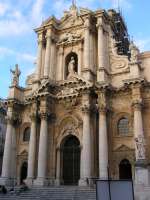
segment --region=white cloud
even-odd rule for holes
[[[136,38],[135,41],[136,46],[137,45],[141,52],[142,51],[146,51],[150,49],[149,46],[150,48],[150,38],[140,39],[142,38]]]
[[[9,8],[9,4],[0,2],[0,16],[2,16],[6,13]]]
[[[10,49],[6,47],[0,47],[0,59],[2,59],[9,56],[15,56],[16,58],[16,60],[21,60],[29,62],[34,63],[34,62],[36,58],[36,57],[30,54],[25,52],[25,54],[23,51],[23,53],[16,51],[12,49]]]
[[[121,9],[125,9],[126,10],[131,8],[132,6],[131,2],[128,1],[130,0],[110,0],[112,1],[112,5],[114,8],[118,8],[119,7]]]
[[[37,24],[41,22],[42,18],[44,17],[43,10],[44,5],[45,1],[46,0],[36,0],[36,1],[33,5],[31,12],[31,19],[33,24]]]

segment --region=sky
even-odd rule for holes
[[[72,0],[0,0],[0,98],[7,98],[10,84],[11,84],[11,76],[10,69],[14,69],[15,63],[19,64],[19,67],[21,71],[20,81],[20,85],[24,87],[26,78],[29,74],[33,73],[35,69],[35,65],[37,50],[37,37],[33,29],[39,27],[43,20],[48,18],[49,16],[54,15],[59,18],[63,15],[63,11],[68,9],[70,7]],[[88,8],[94,10],[99,9],[105,9],[107,10],[112,8],[116,9],[120,9],[125,20],[127,25],[129,34],[132,39],[133,36],[133,39],[139,48],[141,52],[150,50],[150,0],[81,0],[76,0],[77,7],[83,7]]]

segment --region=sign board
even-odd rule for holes
[[[96,183],[96,192],[97,200],[134,200],[134,195],[133,184],[132,180],[98,180]]]

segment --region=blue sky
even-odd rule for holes
[[[20,85],[24,87],[26,76],[33,72],[35,68],[35,64],[37,48],[37,39],[33,29],[39,26],[41,22],[50,16],[54,15],[59,18],[60,18],[63,13],[63,11],[68,9],[71,4],[71,0],[0,0],[0,97],[7,98],[9,86],[11,82],[10,68],[14,68],[15,64],[18,63],[21,70]],[[150,0],[84,0],[76,0],[78,7],[86,7],[92,9],[105,8],[103,9],[117,8],[119,1],[119,6],[125,19],[126,23],[128,27],[129,35],[134,38],[134,40],[141,51],[145,51],[150,50]]]

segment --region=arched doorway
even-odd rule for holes
[[[72,136],[68,136],[64,141],[62,145],[62,174],[63,184],[66,185],[77,185],[80,178],[80,143],[78,139],[75,136],[71,135]]]
[[[119,165],[119,178],[122,179],[132,179],[132,168],[130,162],[126,159],[125,159],[121,161]]]
[[[23,181],[24,180],[27,178],[27,170],[28,166],[27,162],[24,162],[21,167],[20,176],[20,182],[22,185]]]

